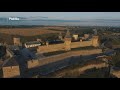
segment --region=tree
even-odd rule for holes
[[[116,55],[112,57],[112,64],[117,67],[120,67],[120,52],[116,52]]]

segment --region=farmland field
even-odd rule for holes
[[[0,28],[0,33],[12,35],[16,35],[25,36],[34,36],[44,34],[54,33],[58,33],[66,29],[67,28],[61,27],[37,27],[35,28]],[[28,32],[28,30],[29,30],[29,31]]]

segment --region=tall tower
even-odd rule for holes
[[[99,37],[96,35],[95,34],[92,38],[92,46],[97,47],[99,46],[99,39],[98,41]]]
[[[58,38],[61,40],[63,40],[62,33],[60,31]]]
[[[13,40],[14,45],[16,45],[20,46],[21,44],[20,38],[18,37],[14,37]]]
[[[93,29],[94,33],[94,35],[97,35],[97,29]]]
[[[69,31],[68,29],[64,39],[65,49],[67,51],[71,50],[71,36]]]
[[[39,38],[37,38],[37,41],[41,42],[43,41]]]

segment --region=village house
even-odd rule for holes
[[[40,41],[32,41],[30,42],[26,42],[25,45],[26,48],[35,47],[42,45]]]

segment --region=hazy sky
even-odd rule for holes
[[[120,12],[0,12],[0,17],[6,17],[7,15],[7,17],[11,16],[22,17],[30,17],[33,16],[31,17],[41,16],[50,18],[59,19],[64,19],[75,20],[90,19],[120,19]]]

